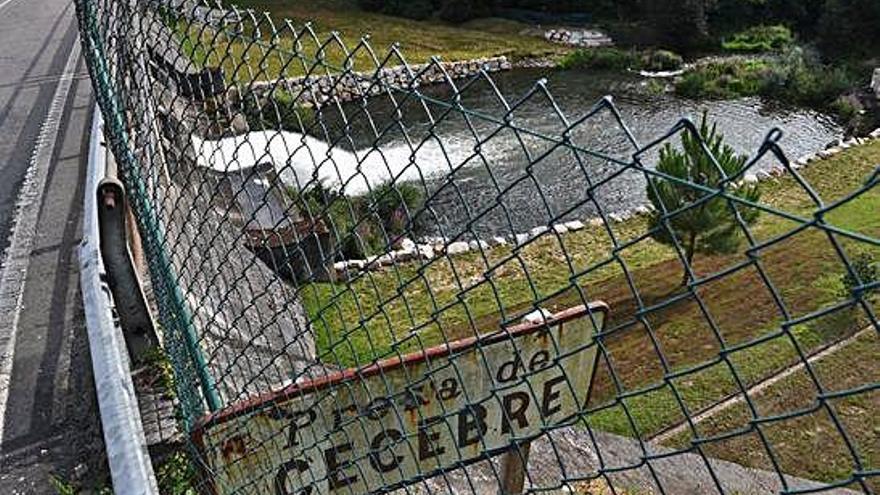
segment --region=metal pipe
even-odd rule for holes
[[[131,374],[130,365],[124,338],[118,321],[114,316],[113,296],[108,285],[100,248],[97,186],[104,174],[106,150],[103,144],[103,124],[97,107],[93,118],[84,206],[83,239],[80,248],[80,279],[92,365],[105,445],[114,491],[119,494],[158,494],[158,488],[148,450]]]

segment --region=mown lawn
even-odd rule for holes
[[[246,36],[237,38],[230,33],[218,32],[200,25],[188,26],[182,22],[178,25],[178,33],[185,41],[189,55],[196,63],[223,67],[230,80],[243,82],[281,77],[293,77],[309,73],[317,75],[349,66],[360,71],[374,70],[379,65],[389,67],[409,63],[425,63],[436,55],[446,62],[505,55],[512,60],[535,57],[554,56],[569,52],[567,48],[524,33],[530,26],[513,21],[495,18],[477,19],[461,25],[452,25],[434,19],[418,21],[361,11],[354,0],[315,0],[307,2],[292,2],[281,0],[236,0],[227,4],[258,12],[254,20],[245,17],[243,24]],[[387,59],[394,45],[399,46],[404,58],[394,55]],[[269,12],[278,36],[271,36],[273,30],[263,12]],[[360,43],[364,36],[369,36],[369,49]],[[306,22],[311,23],[314,34],[303,28]],[[339,35],[341,42],[333,38],[334,32]],[[292,21],[288,26],[284,19]]]
[[[747,386],[797,361],[796,343],[805,354],[854,333],[867,323],[861,310],[847,309],[785,329],[779,327],[785,316],[797,318],[845,300],[841,278],[845,270],[825,232],[811,227],[754,252],[763,273],[750,263],[696,289],[702,308],[693,294],[667,306],[642,313],[617,259],[624,262],[645,308],[666,301],[679,292],[682,265],[672,250],[647,238],[615,253],[608,233],[596,227],[558,237],[549,235],[520,249],[501,248],[449,258],[442,257],[427,265],[404,264],[365,274],[349,284],[312,284],[302,291],[325,361],[349,366],[498,328],[538,305],[555,311],[579,303],[584,299],[601,299],[611,306],[611,316],[601,340],[606,350],[597,370],[586,420],[592,427],[630,436],[649,437],[725,397],[739,390],[734,374]],[[860,187],[880,162],[880,140],[811,165],[803,175],[828,205]],[[826,223],[874,239],[880,236],[880,190],[875,188],[826,214]],[[764,183],[762,203],[803,218],[811,218],[815,207],[793,178],[787,177]],[[794,230],[798,223],[765,212],[751,233],[758,244]],[[738,254],[726,256],[698,256],[693,268],[700,277],[728,270],[749,259],[744,247]],[[619,244],[638,238],[647,229],[645,218],[612,225]],[[837,237],[849,257],[868,250],[880,259],[878,246]],[[806,470],[799,474],[832,482],[830,473]],[[696,368],[691,372],[665,380],[671,373]],[[867,366],[879,369],[876,359]]]
[[[772,469],[770,456],[757,431],[763,434],[783,472],[830,481],[848,479],[855,468],[854,454],[863,464],[862,471],[877,470],[880,462],[880,390],[858,390],[865,385],[880,382],[880,336],[873,330],[861,336],[841,350],[826,357],[812,366],[817,381],[826,394],[837,395],[827,401],[827,407],[819,405],[817,398],[819,391],[817,385],[806,371],[802,370],[750,397],[761,417],[789,414],[799,410],[802,414],[751,427],[751,415],[745,403],[740,403],[697,425],[697,432],[705,438],[736,432],[743,432],[722,442],[706,443],[705,450],[708,455],[763,469]],[[680,435],[667,443],[671,447],[687,447],[691,435]],[[875,491],[880,490],[880,480],[868,478],[868,486]],[[861,490],[854,483],[852,489]]]

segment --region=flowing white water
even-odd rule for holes
[[[363,150],[345,149],[345,142],[331,147],[328,143],[311,136],[287,131],[257,131],[217,140],[204,140],[196,136],[192,137],[198,165],[220,172],[230,173],[267,163],[273,164],[286,184],[302,187],[319,183],[329,186],[342,187],[347,195],[360,195],[381,184],[391,181],[413,181],[425,178],[435,178],[449,173],[460,157],[445,155],[438,140],[427,141],[416,149],[406,144]],[[461,150],[448,140],[444,140],[445,145]]]
[[[429,223],[439,225],[449,236],[465,228],[477,236],[523,232],[561,217],[595,215],[594,197],[608,213],[626,211],[646,201],[644,175],[633,169],[614,176],[626,166],[555,145],[563,134],[573,145],[629,163],[636,150],[611,112],[604,111],[586,120],[579,121],[604,94],[617,94],[616,106],[638,143],[648,143],[663,135],[684,116],[697,120],[705,109],[737,153],[754,154],[771,128],[780,127],[786,135],[780,144],[791,159],[815,152],[842,135],[842,130],[831,118],[810,110],[777,107],[755,98],[721,101],[696,101],[632,90],[642,80],[595,72],[522,70],[493,75],[498,89],[509,98],[506,105],[499,100],[493,87],[479,80],[455,96],[449,87],[439,86],[423,89],[429,96],[447,105],[381,97],[337,108],[327,107],[319,114],[327,134],[323,140],[291,132],[261,131],[215,141],[194,140],[200,164],[223,172],[272,162],[286,183],[300,188],[317,182],[343,188],[346,194],[357,195],[388,181],[423,181],[434,195],[429,203],[435,216]],[[517,103],[544,75],[554,100],[539,92]],[[551,139],[516,132],[505,121]],[[643,157],[642,163],[651,168],[656,160],[656,151]],[[457,102],[473,113],[465,114],[448,106]],[[777,164],[765,159],[752,172]],[[595,188],[597,182],[610,177],[615,178]]]

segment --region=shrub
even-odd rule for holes
[[[866,112],[865,108],[857,95],[851,93],[840,96],[831,104],[830,109],[837,115],[840,120],[848,126],[848,129],[857,130],[870,119],[861,118]]]
[[[367,196],[369,207],[382,223],[389,236],[399,236],[405,234],[407,230],[420,231],[421,227],[414,215],[421,209],[424,203],[424,196],[423,191],[414,185],[405,183],[396,184],[392,183],[385,183],[373,189]]]
[[[641,62],[642,67],[651,71],[672,71],[680,69],[684,63],[683,57],[673,52],[666,50],[657,50],[643,55]]]
[[[389,243],[404,235],[423,235],[425,228],[418,213],[424,205],[424,191],[413,184],[389,182],[375,187],[367,194],[359,196],[348,196],[323,184],[311,185],[301,192],[292,187],[287,190],[304,218],[314,221],[318,219],[322,220],[340,244],[341,253],[345,259],[358,259],[384,252]]]
[[[717,98],[721,99],[759,95],[763,93],[772,68],[764,61],[725,61],[704,65],[684,75],[676,84],[676,93],[682,96],[690,98]]]
[[[560,61],[559,66],[564,69],[587,68],[596,69],[619,70],[625,70],[631,68],[641,68],[642,64],[642,58],[634,51],[608,47],[606,48],[580,49],[568,54]]]
[[[792,44],[794,40],[792,33],[787,27],[780,25],[766,26],[768,25],[754,26],[736,34],[729,40],[722,43],[723,49],[730,52],[749,53],[757,53],[783,50]]]
[[[789,51],[782,59],[774,64],[773,71],[765,91],[766,95],[788,103],[823,108],[832,108],[833,103],[846,91],[858,84],[858,76],[845,67],[831,67],[821,64],[816,58],[808,56],[803,50],[798,48]]]
[[[853,274],[849,270],[845,271],[841,278],[844,290],[842,296],[847,297],[852,297],[858,288],[871,283],[880,281],[880,270],[877,266],[873,257],[868,253],[861,253],[853,259],[851,265]],[[867,294],[878,292],[877,287],[867,290]]]
[[[790,104],[835,110],[833,104],[844,93],[858,84],[858,75],[845,67],[828,67],[808,56],[800,49],[793,49],[776,61],[724,61],[701,66],[682,77],[676,84],[676,94],[691,98],[728,98],[750,96],[765,96]]]
[[[276,129],[306,133],[308,129],[314,122],[315,118],[314,109],[296,102],[296,97],[286,90],[274,90],[265,99],[252,95],[246,98],[243,107],[243,112],[248,122],[250,130]]]

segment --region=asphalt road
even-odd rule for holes
[[[0,0],[0,253],[0,300],[0,454],[0,494],[55,493],[50,477],[77,484],[103,483],[103,450],[78,282],[78,245],[81,234],[82,198],[93,97],[82,58],[72,54],[77,37],[74,7],[70,0]],[[21,284],[8,284],[8,273],[20,267]],[[33,212],[31,223],[23,220],[17,204],[24,199],[25,210]],[[22,191],[34,190],[38,193],[28,197]]]

